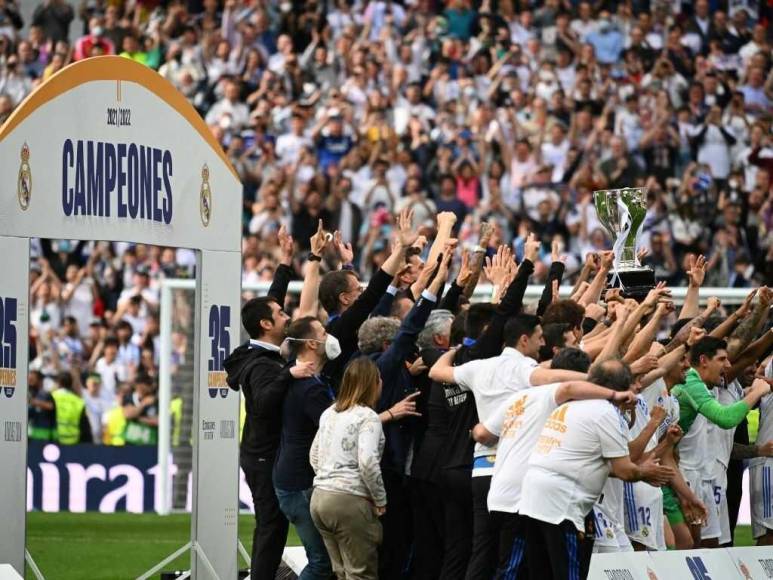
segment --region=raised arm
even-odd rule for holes
[[[281,253],[281,257],[280,262],[274,274],[274,278],[268,291],[268,295],[276,299],[281,306],[284,306],[286,295],[288,285],[292,276],[292,267],[293,253],[294,249],[292,236],[287,233],[285,226],[281,226],[278,235],[278,240]]]
[[[674,310],[674,304],[670,301],[658,303],[653,314],[647,324],[639,330],[630,344],[623,361],[630,363],[646,353],[650,346],[654,341],[658,330],[664,317]]]
[[[747,367],[753,364],[767,354],[773,347],[773,328],[771,328],[761,337],[753,343],[734,361],[730,371],[726,372],[726,380],[731,381],[738,377]]]
[[[607,276],[613,265],[614,255],[612,251],[600,252],[600,266],[593,280],[579,301],[581,305],[586,306],[591,303],[595,303],[599,301],[602,291],[606,286]]]
[[[324,231],[321,218],[318,223],[318,229],[310,239],[311,254],[310,258],[306,263],[304,271],[304,281],[300,297],[299,313],[299,317],[313,316],[317,317],[319,309],[319,286],[321,278],[320,273],[320,266],[322,254],[327,244],[328,240],[327,235]]]
[[[456,222],[456,215],[452,212],[442,212],[437,215],[437,233],[430,250],[427,260],[428,264],[435,263],[439,255],[442,253],[447,241],[451,238],[451,233]]]
[[[482,270],[487,248],[493,233],[493,227],[487,222],[480,224],[479,233],[479,238],[478,245],[470,258],[470,276],[464,283],[464,294],[467,298],[471,297],[478,283],[480,275]]]
[[[758,301],[749,315],[745,317],[737,327],[728,341],[728,356],[732,362],[742,353],[751,342],[753,338],[759,330],[762,324],[767,321],[771,300],[771,291],[766,287],[761,287],[758,292]]]
[[[443,354],[430,369],[429,374],[430,379],[439,383],[450,384],[454,383],[454,369],[453,364],[456,353],[456,349],[451,349]]]
[[[557,406],[572,400],[602,399],[608,400],[616,404],[632,404],[635,400],[635,395],[630,391],[616,391],[585,381],[569,381],[561,384],[557,389],[554,396]]]
[[[661,406],[656,406],[651,410],[650,418],[648,422],[636,438],[629,442],[629,450],[631,461],[638,462],[642,457],[646,447],[649,442],[666,417],[665,409]],[[640,412],[638,405],[634,412]]]
[[[541,298],[538,305],[537,312],[537,316],[542,316],[547,308],[551,303],[553,299],[553,285],[555,281],[560,286],[565,270],[565,265],[560,259],[560,254],[557,241],[553,241],[551,245],[551,256],[552,260]]]
[[[703,283],[707,269],[706,258],[702,255],[696,256],[691,256],[689,260],[689,268],[686,273],[689,279],[688,287],[683,305],[679,315],[679,319],[692,318],[698,315],[699,311],[699,294],[700,288]]]

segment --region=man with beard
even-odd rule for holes
[[[280,563],[286,540],[289,525],[279,506],[272,481],[272,471],[279,444],[281,428],[281,405],[284,393],[270,389],[286,362],[280,353],[280,346],[285,338],[285,332],[289,317],[283,310],[287,288],[292,274],[293,240],[282,228],[278,234],[282,257],[267,296],[250,299],[243,307],[241,313],[242,324],[251,339],[239,347],[224,361],[228,384],[232,389],[245,391],[246,417],[240,448],[240,462],[253,498],[256,519],[251,560],[251,579],[256,580],[273,580]]]

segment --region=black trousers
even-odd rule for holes
[[[559,524],[552,524],[530,518],[524,516],[526,532],[526,556],[531,580],[585,580],[588,574],[593,544],[592,535],[589,539],[586,534],[579,532],[571,521],[565,520]]]
[[[383,537],[379,552],[379,579],[384,580],[398,580],[405,576],[408,566],[409,555],[412,538],[412,533],[409,496],[404,476],[396,472],[388,470],[382,470],[382,476],[387,497],[387,509],[385,515],[381,517]]]
[[[734,534],[738,518],[739,511],[742,498],[742,483],[745,466],[743,460],[731,460],[728,467],[727,474],[727,497],[731,538],[730,546],[734,544]]]
[[[491,516],[495,519],[500,530],[498,566],[494,580],[515,580],[528,577],[528,572],[526,558],[526,545],[527,523],[526,518],[518,514],[499,512],[491,512]]]
[[[490,580],[494,575],[497,569],[499,546],[499,528],[497,518],[492,517],[488,510],[487,499],[491,481],[491,476],[472,477],[471,484],[473,504],[473,537],[472,552],[465,576],[465,580]]]
[[[441,490],[443,503],[444,523],[444,545],[443,562],[440,576],[441,580],[462,580],[466,572],[471,554],[473,518],[472,511],[471,470],[468,468],[451,468],[442,470],[441,481]]]
[[[445,528],[442,496],[438,484],[412,478],[409,480],[413,519],[413,532],[414,538],[411,571],[410,577],[414,580],[435,580],[439,578],[443,561],[444,539],[444,532]]]
[[[281,511],[275,494],[272,479],[272,462],[267,461],[253,467],[242,467],[249,487],[251,491],[255,509],[256,526],[254,532],[251,559],[251,580],[274,580],[278,568],[280,564],[287,537],[289,526],[287,519]]]

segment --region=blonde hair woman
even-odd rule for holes
[[[382,538],[382,530],[378,517],[386,510],[386,493],[383,485],[380,462],[384,446],[384,437],[379,417],[373,409],[380,397],[381,381],[377,367],[370,359],[363,357],[352,361],[345,371],[336,402],[322,414],[310,454],[310,461],[315,473],[313,494],[311,500],[311,516],[326,545],[334,571],[338,579],[377,579],[378,561],[377,551]]]

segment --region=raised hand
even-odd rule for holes
[[[484,269],[484,273],[494,286],[501,286],[507,273],[507,263],[511,252],[508,246],[500,245],[496,253],[492,258],[486,257]]]
[[[472,268],[470,266],[470,255],[468,250],[464,249],[461,255],[461,263],[459,271],[457,275],[456,282],[457,286],[464,288],[466,286],[473,274]]]
[[[344,243],[340,231],[336,230],[333,236],[333,242],[343,264],[351,264],[354,257],[354,253],[350,243]]]
[[[603,251],[599,253],[601,262],[600,267],[607,272],[612,269],[614,262],[614,252],[610,251]]]
[[[551,262],[556,262],[561,260],[560,244],[559,240],[554,239],[551,243]]]
[[[687,344],[690,348],[701,339],[707,335],[706,330],[700,327],[696,326],[692,326],[690,329],[688,338],[687,339]]]
[[[524,259],[529,259],[532,263],[536,263],[537,258],[540,245],[540,241],[539,241],[534,233],[531,233],[527,238],[524,247]]]
[[[658,357],[652,354],[646,354],[631,364],[631,372],[635,375],[643,375],[658,367]]]
[[[397,224],[397,239],[402,248],[406,249],[412,245],[418,238],[418,232],[414,230],[412,225],[413,219],[413,211],[407,208],[401,211],[398,217]]]
[[[743,318],[747,316],[750,312],[753,301],[756,295],[758,290],[754,289],[749,294],[741,305],[736,312],[739,318]]]
[[[689,285],[692,287],[699,287],[703,284],[707,270],[707,261],[703,255],[691,256],[690,255],[688,264],[689,268],[686,272],[689,278]]]
[[[655,306],[661,298],[665,297],[670,295],[670,290],[666,286],[666,282],[660,281],[654,288],[650,290],[642,304],[651,308],[655,307]]]
[[[662,317],[667,315],[675,311],[675,305],[673,301],[668,300],[662,301],[658,303],[656,311],[657,315]]]
[[[281,253],[281,263],[289,266],[292,262],[294,248],[292,236],[288,234],[288,233],[284,225],[280,227],[278,234],[278,241]]]
[[[453,227],[457,221],[457,217],[454,212],[446,211],[447,212],[442,212],[437,215],[437,223],[439,228],[444,226],[449,229]]]
[[[605,293],[604,298],[605,302],[609,303],[613,301],[618,302],[623,302],[623,299],[621,295],[621,288],[608,288]]]
[[[708,313],[712,313],[719,309],[721,302],[719,298],[715,296],[708,297],[706,310]]]
[[[311,254],[321,257],[324,250],[327,244],[330,240],[329,234],[324,231],[321,218],[318,222],[318,228],[314,235],[310,239]]]

